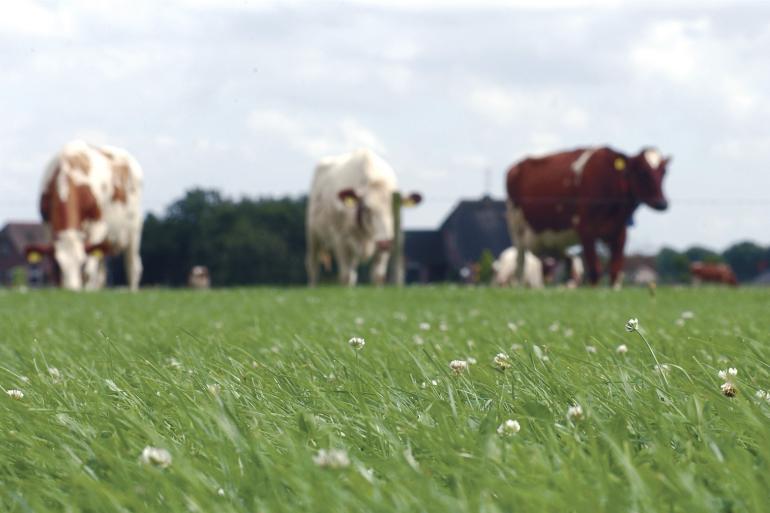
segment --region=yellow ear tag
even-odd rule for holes
[[[103,253],[102,250],[98,249],[95,250],[91,252],[92,256],[97,257],[95,258],[100,259],[103,257]]]
[[[357,202],[355,198],[348,196],[344,198],[344,202],[345,206],[351,208],[355,206]]]
[[[27,259],[30,264],[36,264],[40,262],[42,258],[41,254],[35,251],[28,253]]]
[[[619,171],[623,171],[626,167],[626,161],[622,158],[619,157],[615,159],[614,164],[615,169]]]

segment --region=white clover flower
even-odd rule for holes
[[[621,344],[616,348],[616,352],[619,354],[625,354],[628,352],[628,348],[625,344]]]
[[[438,380],[434,379],[431,380],[431,385],[433,386],[437,386],[438,384]]]
[[[500,352],[493,358],[493,362],[498,369],[503,371],[511,367],[512,363],[510,357],[505,353]]]
[[[728,382],[723,383],[720,388],[723,394],[724,395],[728,397],[734,397],[737,393],[737,389],[733,383],[728,381]]]
[[[516,343],[515,343],[511,345],[511,351],[514,352],[520,351],[523,350],[523,345]]]
[[[509,436],[517,434],[520,431],[521,427],[518,421],[510,419],[502,423],[497,429],[498,435],[503,436]]]
[[[361,317],[356,317],[354,321],[357,326],[362,326],[364,323],[365,322],[363,318]]]
[[[596,347],[592,345],[589,345],[585,347],[585,350],[590,354],[595,354],[597,353],[597,349]]]
[[[419,328],[424,331],[426,331],[430,330],[431,326],[429,323],[425,322],[421,322],[419,325]]]
[[[417,345],[423,345],[424,343],[424,339],[419,335],[414,335],[413,338],[413,342]]]
[[[755,393],[755,397],[758,399],[763,400],[770,400],[770,395],[769,393],[765,391],[760,389]]]
[[[664,364],[656,364],[653,369],[657,372],[662,374],[670,372],[670,367],[668,364],[662,363]]]
[[[450,369],[456,374],[459,375],[468,368],[468,362],[464,360],[452,360],[449,364]]]
[[[62,379],[62,375],[58,368],[54,367],[47,367],[47,370],[51,379],[54,383],[59,383]]]
[[[439,325],[439,330],[443,332],[449,331],[448,330],[448,326],[446,323],[442,322]]]
[[[694,317],[694,313],[691,311],[685,311],[681,313],[681,318],[687,320],[693,319]]]
[[[348,342],[351,347],[356,350],[359,350],[363,348],[365,344],[365,340],[363,338],[359,337],[353,337]]]
[[[9,397],[15,400],[19,400],[23,399],[24,395],[24,394],[21,390],[15,389],[10,389],[6,391],[6,392]]]
[[[625,326],[626,331],[631,332],[637,331],[639,327],[639,322],[637,318],[632,318],[627,321],[627,322]]]
[[[685,326],[685,319],[681,318],[677,318],[675,322],[676,326],[681,327]]]
[[[30,379],[26,376],[23,375],[19,377],[20,380],[25,383],[29,383]]]
[[[572,337],[574,334],[574,330],[570,328],[566,328],[563,333],[565,337]]]
[[[140,459],[143,464],[155,465],[161,468],[165,468],[172,464],[172,458],[170,453],[166,449],[147,446],[143,450]]]
[[[166,364],[170,367],[174,369],[180,369],[183,367],[180,361],[174,357],[170,357],[166,359]]]
[[[584,415],[582,407],[578,403],[569,407],[567,413],[567,419],[571,421],[578,421],[582,419]]]
[[[513,322],[509,322],[508,321],[507,326],[510,330],[514,332],[518,330],[518,326]]]
[[[321,449],[313,458],[313,462],[318,466],[323,468],[338,469],[346,468],[351,464],[346,451],[341,449],[328,449],[330,450]]]
[[[207,388],[208,392],[212,395],[217,396],[219,395],[221,391],[221,387],[219,384],[215,383],[213,384],[207,384]]]
[[[217,495],[224,497],[225,496],[225,492],[223,488],[219,487],[217,491]]]
[[[469,356],[466,359],[469,365],[473,365],[477,364],[477,360],[475,357]]]
[[[553,332],[557,332],[559,329],[559,323],[558,321],[553,323],[548,327],[549,331]]]
[[[721,370],[717,373],[719,378],[726,382],[732,382],[733,378],[737,376],[737,372],[738,372],[736,368],[729,368],[726,370]]]

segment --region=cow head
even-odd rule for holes
[[[86,261],[87,256],[85,248],[84,237],[83,232],[72,229],[68,229],[57,232],[53,246],[55,259],[59,266],[61,273],[61,283],[62,287],[72,290],[80,290],[83,285],[83,267]]]
[[[662,183],[666,172],[667,165],[672,157],[663,157],[658,150],[651,148],[645,148],[638,155],[628,160],[628,172],[630,191],[636,200],[647,205],[656,210],[667,210],[668,202],[663,193]],[[617,158],[615,167],[621,169],[625,166],[621,163],[622,159]]]
[[[376,183],[370,185],[360,192],[350,188],[339,191],[338,196],[347,209],[355,210],[355,224],[357,229],[367,237],[371,237],[375,242],[378,249],[384,251],[389,250],[393,240],[392,193],[388,187],[380,187]]]

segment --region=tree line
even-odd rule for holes
[[[149,214],[145,220],[142,242],[142,256],[144,265],[143,284],[148,285],[181,286],[186,284],[190,269],[196,265],[208,266],[212,283],[217,286],[231,286],[261,284],[285,285],[305,283],[305,197],[229,199],[216,190],[194,189],[170,205],[162,215]],[[732,267],[739,281],[748,282],[770,267],[770,249],[751,242],[740,242],[720,252],[699,245],[680,252],[670,248],[662,248],[656,256],[657,272],[662,283],[686,283],[690,281],[689,264],[696,261],[727,263]],[[119,265],[113,265],[113,281],[123,282]]]

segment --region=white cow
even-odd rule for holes
[[[519,251],[514,247],[509,247],[501,253],[497,260],[493,264],[494,273],[493,284],[500,286],[510,286],[516,284],[517,256]],[[524,269],[521,280],[524,286],[532,288],[543,288],[543,265],[539,258],[527,250],[523,260],[524,264]]]
[[[53,158],[46,171],[42,186],[40,206],[43,219],[50,228],[53,242],[52,252],[61,271],[61,282],[63,287],[74,290],[83,288],[84,276],[86,289],[97,289],[103,287],[106,281],[105,253],[123,253],[130,288],[137,291],[142,271],[142,265],[139,253],[143,220],[141,210],[142,182],[143,176],[141,168],[135,159],[124,150],[109,146],[97,146],[78,140],[69,143]]]
[[[307,248],[306,265],[309,284],[314,287],[318,279],[319,264],[323,262],[327,270],[330,265],[330,255],[334,255],[339,271],[339,280],[342,284],[351,286],[357,284],[357,268],[361,262],[372,259],[371,268],[372,283],[382,284],[385,279],[394,234],[393,217],[393,194],[397,189],[397,181],[394,171],[383,159],[365,148],[346,154],[324,158],[317,164],[308,201],[306,229],[307,233]],[[416,203],[420,201],[419,195],[413,193],[405,203]]]

